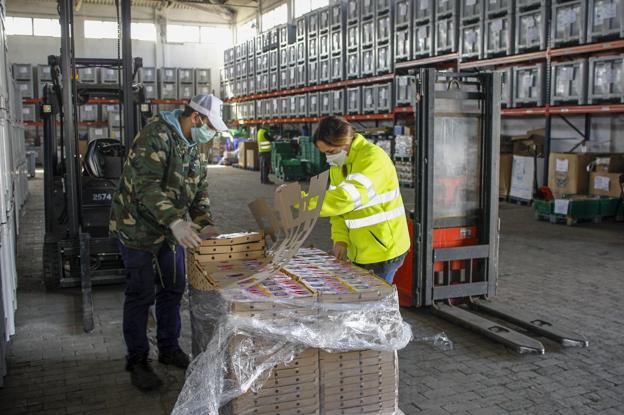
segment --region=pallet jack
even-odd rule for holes
[[[536,317],[518,315],[500,304],[490,301],[496,294],[498,271],[499,234],[498,189],[500,118],[500,73],[464,73],[442,72],[427,67],[416,74],[414,107],[415,117],[414,163],[415,207],[408,219],[412,243],[412,248],[395,278],[401,305],[409,307],[431,307],[434,314],[475,331],[520,353],[545,353],[544,345],[539,341],[517,330],[489,319],[484,314],[509,323],[528,333],[544,337],[559,343],[562,347],[588,347],[588,342],[583,335],[557,328],[552,322]]]

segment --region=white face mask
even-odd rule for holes
[[[326,154],[326,158],[329,165],[332,166],[339,167],[345,164],[347,159],[347,151],[343,149],[339,152],[334,154]]]

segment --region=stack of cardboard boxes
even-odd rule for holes
[[[573,153],[551,153],[549,161],[549,170],[548,185],[554,196],[558,198],[572,195],[587,194],[595,196],[606,196],[618,198],[621,194],[620,176],[624,174],[624,155],[616,154],[604,155]]]
[[[499,183],[499,197],[505,199],[510,198],[522,201],[528,201],[532,200],[534,189],[542,184],[540,181],[542,177],[543,167],[544,141],[545,133],[544,129],[530,130],[526,134],[515,136],[501,136],[500,174]]]
[[[350,264],[338,261],[319,250],[303,250],[282,269],[274,272],[266,279],[249,283],[250,272],[239,272],[260,269],[262,259],[245,259],[234,262],[222,260],[224,255],[255,252],[264,247],[262,234],[238,234],[205,241],[196,253],[188,256],[189,282],[194,289],[204,293],[217,293],[224,288],[238,285],[249,293],[269,301],[230,300],[225,312],[253,318],[276,327],[288,326],[294,319],[300,331],[302,321],[313,330],[318,330],[339,315],[325,315],[341,309],[337,304],[372,302],[390,298],[393,292],[391,286],[367,271]],[[222,408],[222,413],[234,415],[247,414],[277,414],[372,413],[386,415],[398,414],[398,360],[396,352],[365,350],[331,353],[309,346],[297,355],[293,361],[274,367],[257,392],[251,390],[234,399]],[[226,360],[240,354],[239,344],[244,341],[246,350],[251,348],[251,358],[247,352],[245,358],[254,359],[253,353],[258,353],[258,363],[266,357],[270,344],[263,348],[263,338],[234,336],[229,340]],[[240,362],[227,361],[228,367],[240,369]],[[297,305],[290,304],[288,300],[295,300]],[[253,362],[245,366],[254,367]]]

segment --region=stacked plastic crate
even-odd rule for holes
[[[413,19],[412,12],[414,1],[412,0],[394,0],[394,56],[395,62],[410,60],[412,55],[412,27]]]
[[[211,82],[211,70],[207,68],[196,68],[194,71],[195,84],[195,88],[194,95],[206,95],[212,93]]]
[[[177,97],[178,99],[187,100],[193,97],[195,91],[194,76],[194,69],[190,68],[177,68],[177,84],[178,88]]]
[[[37,85],[38,97],[43,97],[43,88],[46,83],[52,83],[51,68],[49,65],[37,65]]]
[[[391,0],[378,0],[374,2],[375,6],[375,57],[376,61],[375,66],[375,74],[380,75],[392,72],[394,67],[393,49],[394,33],[394,26],[392,4]]]
[[[375,5],[372,0],[362,0],[360,3],[359,23],[360,27],[360,74],[362,77],[373,76],[375,73],[375,31],[376,33]]]
[[[319,84],[329,83],[331,78],[330,49],[330,7],[320,8],[318,12],[318,43],[319,65]]]
[[[304,25],[306,26],[307,60],[307,71],[308,85],[316,85],[319,81],[319,15],[318,11],[313,11],[300,18],[301,22],[298,21],[297,27]],[[297,32],[299,38],[300,34],[299,28]]]
[[[514,54],[513,32],[514,34],[514,9],[512,0],[491,0],[485,2],[483,33],[484,38],[483,57],[488,58],[499,56],[510,55]]]
[[[459,2],[458,0],[448,0],[446,1],[437,1],[433,2],[435,9],[435,33],[434,37],[435,51],[435,55],[442,55],[457,52],[458,48]],[[461,0],[463,1],[472,2],[471,0]]]
[[[340,2],[330,7],[330,31],[329,44],[330,66],[330,82],[342,81],[345,77],[345,61],[346,57],[345,50],[346,20],[346,3]],[[344,114],[344,102],[342,102],[342,105],[332,110],[336,114]],[[344,95],[341,99],[344,101]]]
[[[158,70],[159,94],[161,99],[177,99],[177,72],[176,68],[170,67],[165,67]]]
[[[34,88],[33,72],[32,65],[28,64],[13,64],[12,67],[13,76],[21,99],[26,98],[33,98]],[[36,121],[36,106],[33,104],[23,104],[20,116],[23,121],[31,122]]]
[[[412,91],[412,86],[415,81],[415,77],[407,75],[400,75],[395,77],[395,96],[396,106],[404,106],[411,105],[413,100],[415,99],[415,91]]]
[[[140,69],[139,76],[140,82],[144,85],[145,97],[148,100],[150,100],[158,98],[158,90],[156,82],[157,78],[157,72],[155,67],[143,67]]]
[[[460,40],[460,59],[464,61],[482,58],[482,43],[484,7],[485,0],[460,0],[460,26],[459,30]]]
[[[412,10],[413,18],[413,29],[412,52],[412,58],[417,59],[434,55],[435,47],[434,37],[435,33],[435,24],[434,20],[435,12],[435,6],[433,1],[429,0],[413,0]]]

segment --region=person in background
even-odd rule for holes
[[[272,146],[271,142],[273,138],[267,125],[263,125],[258,129],[257,136],[259,154],[261,184],[274,184],[269,178],[269,174],[271,170],[271,158]]]
[[[367,141],[362,135],[355,133],[353,128],[344,118],[331,116],[322,119],[313,137],[316,147],[325,154],[330,167],[330,186],[326,193],[319,216],[330,217],[333,255],[342,260],[347,259],[359,266],[372,271],[391,284],[397,270],[401,266],[410,247],[410,240],[405,211],[399,187],[399,183],[395,167],[388,155],[379,147]]]
[[[201,241],[197,230],[213,224],[208,191],[206,155],[198,150],[198,145],[210,142],[218,132],[228,130],[221,118],[222,101],[213,95],[200,95],[193,98],[184,109],[161,113],[150,121],[135,138],[129,151],[117,189],[113,197],[109,230],[116,239],[128,275],[123,312],[123,333],[127,348],[126,369],[130,372],[132,384],[145,392],[162,386],[162,381],[153,371],[148,361],[149,347],[147,328],[149,308],[156,302],[158,362],[186,369],[189,363],[189,356],[181,349],[178,341],[181,329],[180,302],[186,286],[184,248],[195,248]]]

